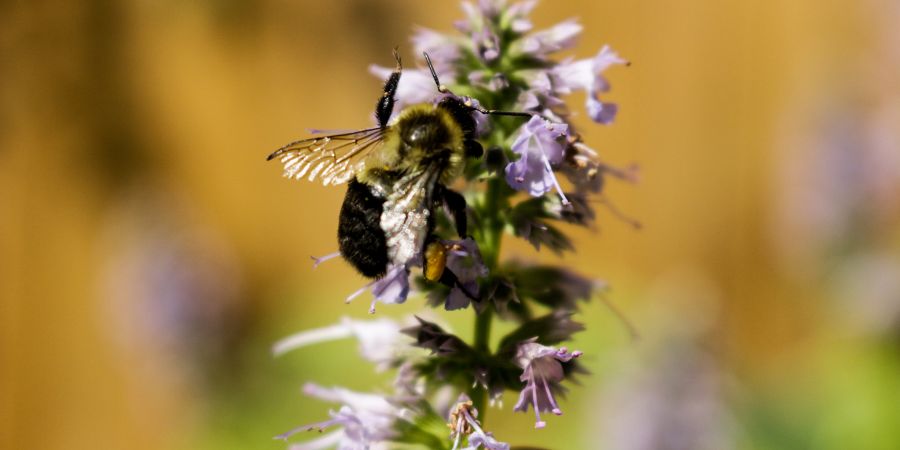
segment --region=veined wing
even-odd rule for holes
[[[308,181],[314,181],[318,176],[323,185],[338,185],[348,181],[363,168],[366,156],[382,143],[384,128],[375,127],[356,131],[323,136],[295,141],[280,148],[268,156],[267,161],[279,157],[284,165],[284,177],[300,179],[308,175]]]
[[[380,225],[385,234],[389,260],[395,264],[406,264],[418,257],[428,233],[428,220],[431,212],[428,204],[431,200],[434,188],[440,174],[436,168],[429,167],[423,170],[408,174],[404,176],[394,184],[393,188],[383,204],[383,210],[380,220]]]

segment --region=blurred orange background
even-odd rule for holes
[[[203,0],[197,2],[92,0],[83,2],[4,2],[0,11],[0,447],[85,449],[286,448],[271,437],[296,425],[324,418],[329,406],[304,399],[297,390],[305,379],[367,389],[385,380],[357,359],[350,341],[271,360],[269,345],[291,331],[333,323],[341,316],[367,318],[366,306],[341,301],[365,281],[339,261],[312,270],[309,256],[332,252],[342,189],[283,180],[280,168],[263,160],[271,150],[314,129],[367,127],[382,83],[366,71],[371,62],[389,66],[394,45],[412,62],[408,37],[415,24],[446,31],[461,13],[456,2],[371,1],[315,2]],[[591,372],[566,400],[567,414],[538,432],[527,417],[494,410],[490,419],[497,438],[561,448],[773,448],[900,449],[900,178],[900,3],[891,0],[626,2],[585,1],[541,2],[532,18],[537,29],[577,16],[586,29],[573,55],[586,58],[607,42],[633,65],[608,72],[621,111],[615,124],[604,128],[576,118],[588,142],[614,163],[640,163],[643,179],[635,186],[611,182],[607,193],[619,208],[645,225],[637,232],[601,208],[599,233],[572,230],[578,250],[561,262],[613,285],[608,297],[636,324],[643,338],[633,343],[601,301],[590,304],[581,318],[589,326],[573,346],[585,350]],[[434,312],[467,336],[471,312]],[[424,309],[420,298],[396,308],[381,307],[379,314],[401,317]],[[558,261],[518,243],[510,243],[507,255]],[[698,438],[679,447],[677,435]]]

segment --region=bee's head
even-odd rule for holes
[[[393,166],[405,168],[436,164],[441,167],[446,166],[451,159],[456,160],[463,151],[462,142],[462,132],[451,116],[447,111],[427,104],[423,104],[406,108],[393,126],[397,142],[395,155],[396,161]]]
[[[474,117],[474,111],[471,107],[466,105],[462,99],[454,95],[445,95],[438,103],[438,107],[443,109],[449,113],[462,130],[466,139],[476,139],[477,123]]]
[[[383,149],[365,163],[368,167],[399,172],[430,170],[440,171],[442,182],[450,182],[458,175],[464,166],[465,149],[463,132],[447,110],[424,103],[405,108],[391,125],[384,139]]]
[[[409,148],[413,148],[434,150],[446,145],[449,141],[449,132],[443,122],[437,118],[431,116],[423,115],[421,116],[413,116],[409,122],[399,129],[400,136],[405,147]]]

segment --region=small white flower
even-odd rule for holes
[[[337,412],[331,411],[331,419],[324,421],[295,428],[275,438],[285,440],[296,434],[305,431],[317,431],[321,432],[330,427],[341,427],[340,429],[318,439],[291,445],[290,450],[315,450],[333,447],[342,450],[371,450],[377,448],[383,448],[384,442],[395,436],[393,426],[396,421],[408,419],[408,411],[393,405],[384,397],[376,394],[360,393],[341,388],[326,388],[310,383],[304,386],[304,393],[315,398],[342,404]]]
[[[400,332],[401,326],[395,321],[388,319],[383,319],[363,321],[350,319],[345,317],[337,324],[326,327],[308,330],[289,336],[277,342],[272,349],[274,355],[279,356],[290,351],[313,344],[352,337],[358,340],[360,354],[367,360],[374,363],[379,370],[387,369],[391,364],[411,351],[407,337]]]

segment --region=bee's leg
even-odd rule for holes
[[[458,278],[450,269],[446,267],[448,247],[439,241],[433,234],[428,239],[425,246],[423,270],[423,275],[426,280],[437,282],[451,288],[457,287],[468,297],[474,301],[480,301],[480,299],[469,291],[463,284],[459,282]]]
[[[435,193],[437,199],[446,205],[453,218],[458,236],[463,239],[467,238],[467,204],[464,196],[438,183]]]
[[[484,153],[483,147],[477,140],[473,139],[467,139],[463,142],[465,149],[465,153],[466,157],[475,158],[480,158]]]
[[[439,281],[445,271],[447,258],[447,246],[440,242],[435,235],[430,235],[427,239],[424,247],[423,270],[423,275],[427,281]]]
[[[385,128],[393,111],[395,100],[395,95],[400,79],[402,68],[401,59],[397,47],[392,51],[396,61],[395,70],[391,74],[385,83],[382,96],[378,101],[376,108],[376,117],[381,128]]]
[[[457,277],[453,272],[448,269],[445,269],[441,277],[438,281],[442,284],[451,288],[456,287],[460,289],[468,298],[476,302],[482,300],[472,293],[461,283],[459,281]]]

